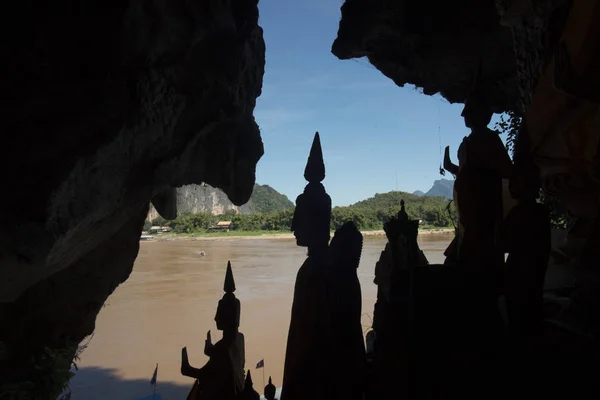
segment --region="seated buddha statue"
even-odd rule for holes
[[[189,395],[187,400],[235,400],[244,387],[244,369],[245,359],[244,336],[238,331],[240,319],[240,301],[234,296],[235,284],[230,262],[228,262],[224,286],[225,294],[218,304],[215,320],[218,329],[223,331],[223,338],[213,345],[209,345],[210,337],[209,333],[205,347],[205,352],[210,358],[203,368],[195,368],[191,366],[188,359],[187,348],[182,348],[182,356],[181,371],[182,375],[194,378],[196,381]]]
[[[276,388],[274,384],[272,382],[272,378],[270,377],[267,385],[265,386],[264,391],[264,396],[266,400],[275,400],[276,392]]]

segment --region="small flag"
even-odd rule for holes
[[[152,384],[150,385],[156,385],[157,378],[158,364],[157,364],[155,369],[150,383]]]
[[[260,361],[259,361],[256,366],[256,369],[263,368],[264,366],[264,359]]]

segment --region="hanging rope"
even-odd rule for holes
[[[441,136],[440,117],[440,113],[439,104],[438,102],[437,109],[437,116],[438,130],[439,148],[440,164],[439,168],[439,172],[441,176],[445,176],[445,168],[444,170],[442,160],[443,160],[442,143]]]

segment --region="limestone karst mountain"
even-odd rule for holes
[[[254,189],[249,201],[245,204],[241,206],[237,206],[232,203],[221,189],[215,188],[208,185],[187,185],[177,189],[178,199],[177,206],[179,215],[186,213],[210,213],[214,215],[224,214],[227,211],[234,210],[240,213],[265,213],[273,211],[284,210],[293,208],[294,204],[284,195],[278,192],[268,185],[263,185],[255,184]],[[151,205],[148,215],[148,220],[153,220],[157,218],[158,214],[155,208]]]
[[[439,180],[435,180],[432,187],[423,195],[428,196],[438,196],[443,197],[450,200],[453,196],[453,190],[454,180],[441,179]]]
[[[446,199],[453,199],[453,190],[454,180],[444,179],[435,180],[431,188],[426,192],[419,190],[413,192],[413,195],[420,196],[435,196],[442,197]]]

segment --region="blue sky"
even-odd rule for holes
[[[316,130],[320,133],[326,168],[325,186],[335,206],[349,205],[357,201],[396,189],[404,191],[428,190],[435,179],[440,179],[439,170],[443,148],[450,144],[453,161],[460,141],[468,132],[461,117],[462,104],[450,104],[439,96],[425,96],[412,86],[399,87],[368,63],[367,59],[340,61],[329,51],[337,34],[342,0],[260,0],[260,24],[263,28],[267,52],[262,94],[257,101],[255,117],[261,129],[265,152],[257,167],[257,183],[270,185],[294,201],[306,184],[303,173],[313,136]]]

